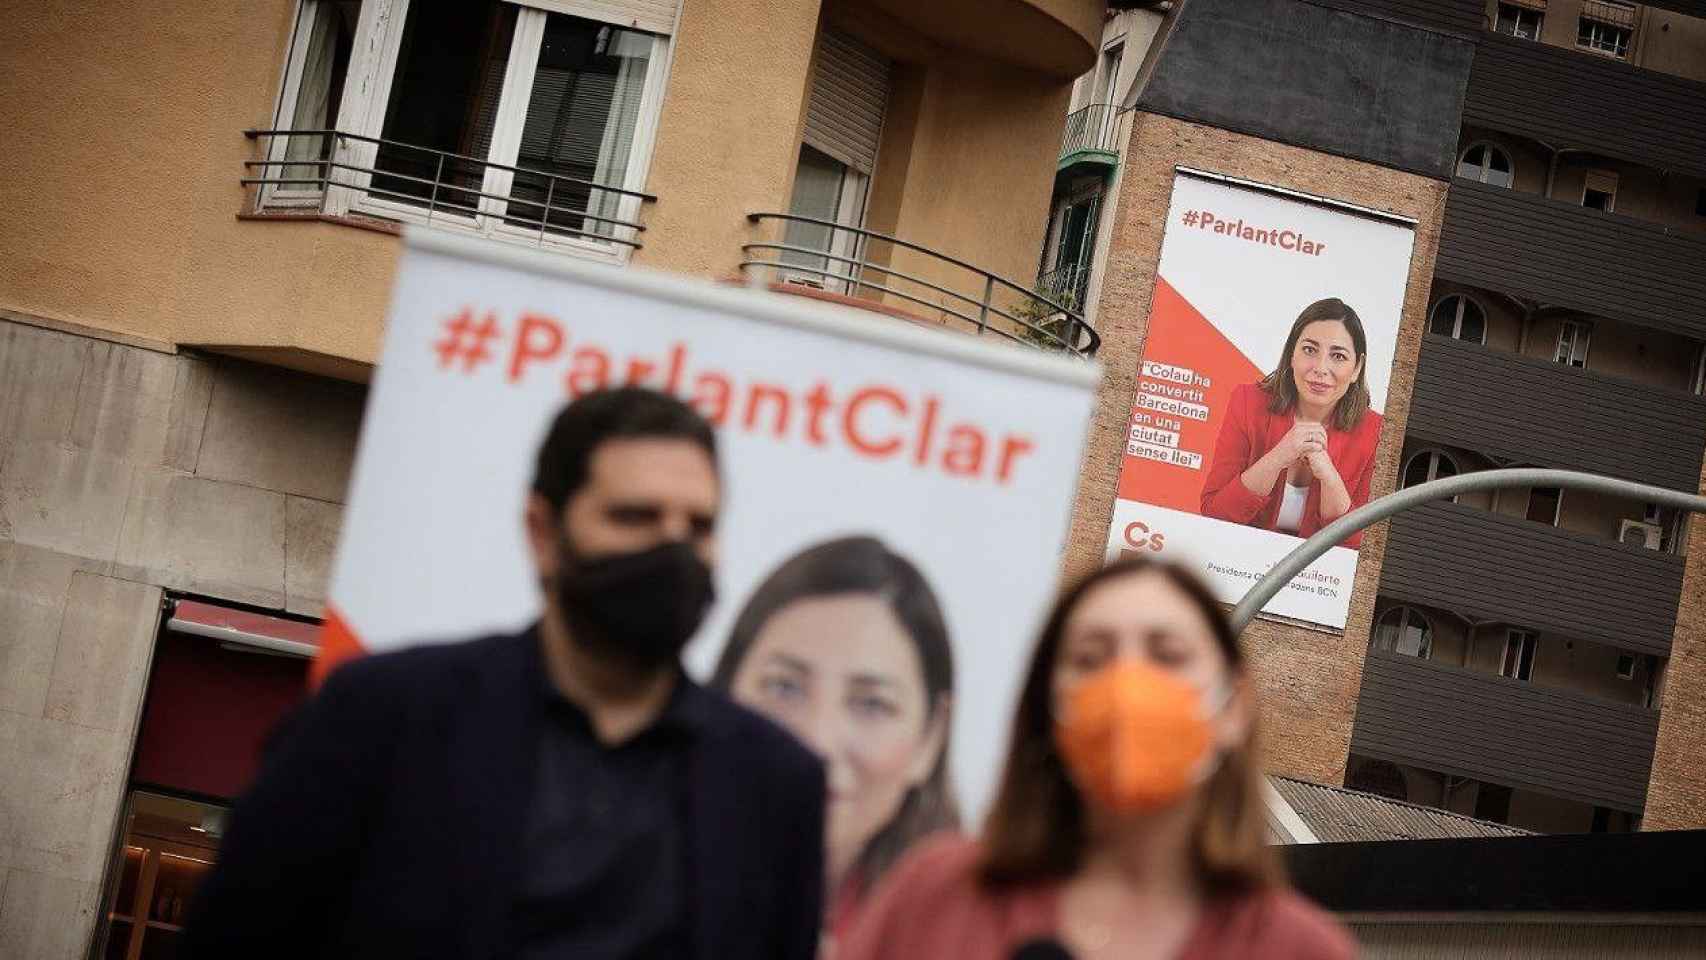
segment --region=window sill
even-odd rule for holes
[[[302,213],[279,211],[241,213],[237,214],[237,219],[243,221],[293,222],[320,222],[337,224],[399,237],[403,226],[397,222],[357,215],[332,215],[315,212]]]

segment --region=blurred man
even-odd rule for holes
[[[543,444],[524,516],[544,603],[543,618],[526,632],[374,656],[340,667],[280,737],[254,787],[237,805],[223,849],[185,933],[187,958],[348,956],[575,958],[810,958],[816,949],[822,891],[824,775],[816,758],[778,729],[700,687],[682,673],[678,655],[710,606],[720,494],[714,434],[704,420],[673,397],[631,387],[586,395],[561,411]]]

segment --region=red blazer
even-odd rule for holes
[[[1239,479],[1243,472],[1279,443],[1296,422],[1294,413],[1274,414],[1268,411],[1269,395],[1257,384],[1246,384],[1235,388],[1210,461],[1201,499],[1201,513],[1205,516],[1272,530],[1283,500],[1285,480],[1283,472],[1270,492],[1262,496],[1248,491]],[[1367,503],[1383,417],[1371,410],[1365,413],[1349,432],[1327,427],[1327,452],[1350,494],[1352,510]],[[1307,538],[1325,526],[1320,515],[1320,483],[1311,482],[1297,536]],[[1360,531],[1344,540],[1342,546],[1357,548],[1362,536]]]
[[[1059,882],[1043,882],[998,892],[986,890],[975,874],[980,849],[976,842],[954,836],[928,840],[913,848],[882,880],[850,933],[835,943],[833,960],[1009,960],[1022,943],[1059,934]],[[1204,904],[1200,918],[1177,957],[1182,960],[1354,960],[1356,944],[1347,931],[1323,911],[1289,889],[1276,889],[1216,898]]]

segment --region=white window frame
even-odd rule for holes
[[[1099,53],[1089,105],[1101,103],[1110,104],[1114,103],[1117,97],[1119,76],[1123,68],[1125,56],[1126,38],[1124,34],[1105,44]],[[1113,59],[1111,71],[1107,69],[1109,59]]]
[[[1612,1],[1602,5],[1627,10],[1630,21],[1627,25],[1616,23],[1591,14],[1592,5],[1585,5],[1579,17],[1576,43],[1577,47],[1595,54],[1626,61],[1633,50],[1636,30],[1634,19],[1635,10],[1631,4]],[[1613,31],[1625,33],[1626,37],[1620,53],[1614,40],[1607,47],[1607,38],[1611,36]],[[1585,43],[1581,37],[1584,27],[1590,35]]]
[[[1596,183],[1600,186],[1609,186],[1609,190],[1598,190],[1608,196],[1607,203],[1602,212],[1614,213],[1619,181],[1618,174],[1614,171],[1597,168],[1587,171],[1584,180],[1582,195],[1580,201],[1583,207],[1587,207],[1587,195],[1590,190],[1596,189]]]
[[[1430,619],[1418,609],[1412,606],[1401,604],[1390,608],[1384,612],[1375,620],[1373,633],[1378,636],[1386,623],[1394,616],[1398,617],[1397,630],[1392,636],[1392,642],[1382,644],[1379,649],[1424,660],[1431,660],[1433,635],[1435,629]],[[1420,622],[1425,631],[1425,645],[1417,654],[1406,654],[1399,651],[1397,641],[1402,638],[1413,619]]]
[[[1532,631],[1508,627],[1500,661],[1499,674],[1504,677],[1522,682],[1532,682],[1533,671],[1538,654],[1538,635]],[[1528,652],[1528,676],[1522,676],[1523,648],[1526,644]],[[1517,645],[1516,658],[1512,662],[1511,655],[1513,643]]]
[[[1630,653],[1620,653],[1618,656],[1618,662],[1616,672],[1618,679],[1627,680],[1632,680],[1638,664],[1638,655]],[[1627,671],[1623,670],[1621,666],[1626,657],[1629,663],[1629,667]]]
[[[1591,342],[1592,324],[1584,320],[1563,320],[1555,346],[1554,361],[1559,364],[1575,368],[1586,369]],[[1565,353],[1567,335],[1569,339],[1569,353]],[[1575,362],[1579,353],[1580,363]]]
[[[306,28],[320,4],[329,0],[297,0],[289,47],[273,116],[272,128],[276,130],[293,129],[293,115],[312,38]],[[296,185],[263,184],[258,199],[257,210],[267,210],[320,207],[326,191]],[[283,164],[291,137],[276,136],[267,139],[265,159],[269,162],[260,175],[265,178],[281,178],[286,168]],[[334,139],[332,154],[327,160],[336,160],[337,144]],[[330,170],[327,178],[335,176],[337,171]]]
[[[1478,141],[1468,145],[1459,155],[1454,175],[1459,178],[1465,179],[1505,189],[1514,189],[1517,173],[1517,166],[1511,152],[1490,141]],[[1511,182],[1503,185],[1490,183],[1487,178],[1488,173],[1494,172],[1490,162],[1491,154],[1495,151],[1507,160]],[[1464,177],[1461,171],[1469,153],[1479,148],[1487,151],[1484,157],[1487,162],[1476,168],[1481,172],[1476,177]]]
[[[1534,41],[1539,41],[1544,28],[1545,10],[1521,4],[1500,2],[1496,4],[1494,16],[1494,31],[1513,38]],[[1533,36],[1525,36],[1515,31],[1507,32],[1498,30],[1498,22],[1506,7],[1516,14],[1515,22],[1518,30],[1521,26],[1521,17],[1526,14],[1534,16]]]
[[[410,0],[363,0],[339,115],[350,120],[347,132],[373,138],[381,137]],[[506,0],[519,9],[490,146],[484,162],[514,167],[547,18],[553,12],[628,28],[595,0],[552,0],[545,6]],[[481,198],[479,215],[432,212],[432,227],[497,239],[516,241],[596,260],[625,264],[633,250],[624,244],[554,234],[508,224],[503,220],[506,200]],[[674,36],[655,34],[624,182],[613,186],[641,192],[648,175],[674,46]],[[428,212],[414,205],[366,195],[372,174],[343,171],[342,188],[331,190],[324,202],[324,211],[334,216],[357,212],[409,223],[426,223]],[[349,140],[332,154],[338,162],[370,170],[377,159],[377,144]],[[514,174],[488,166],[480,189],[487,194],[506,194]],[[617,218],[635,221],[642,201],[628,195],[619,202]]]
[[[1691,391],[1696,395],[1706,395],[1706,342],[1699,347],[1692,384]]]
[[[1466,294],[1452,293],[1445,296],[1435,303],[1428,315],[1428,329],[1431,334],[1434,317],[1437,310],[1447,302],[1453,300],[1457,301],[1452,330],[1450,337],[1455,340],[1477,343],[1484,346],[1486,342],[1487,327],[1489,323],[1490,315],[1483,304]],[[1469,341],[1461,336],[1465,306],[1472,303],[1481,312],[1483,323],[1481,337],[1476,341]]]

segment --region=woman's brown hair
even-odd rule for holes
[[[1336,321],[1344,325],[1351,337],[1356,358],[1364,364],[1357,378],[1336,404],[1330,425],[1339,431],[1348,431],[1354,428],[1371,406],[1371,397],[1367,384],[1367,338],[1361,319],[1354,310],[1338,298],[1328,298],[1311,303],[1297,317],[1286,340],[1278,366],[1260,382],[1260,386],[1269,396],[1269,412],[1275,414],[1288,413],[1296,409],[1299,397],[1291,369],[1291,360],[1303,330],[1309,324],[1322,321]]]
[[[1067,773],[1053,738],[1052,680],[1066,622],[1081,600],[1095,587],[1118,578],[1146,575],[1162,576],[1191,599],[1209,623],[1234,681],[1243,678],[1244,666],[1231,625],[1217,600],[1197,577],[1174,564],[1134,556],[1098,570],[1068,589],[1057,602],[1044,625],[1022,689],[1004,773],[983,831],[980,877],[987,886],[1000,888],[1068,877],[1080,867],[1087,841],[1081,796]],[[1227,753],[1202,789],[1202,811],[1193,831],[1193,853],[1199,874],[1211,893],[1254,890],[1284,882],[1278,859],[1266,842],[1260,772],[1254,746],[1256,727],[1253,713],[1249,739]]]

